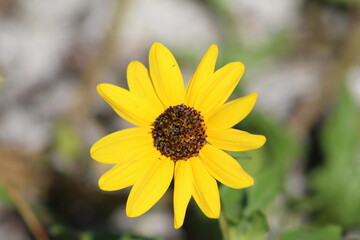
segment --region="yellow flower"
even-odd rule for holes
[[[216,180],[230,187],[239,189],[253,185],[253,178],[244,171],[238,162],[222,150],[237,151],[245,151],[261,147],[266,141],[265,136],[252,134],[231,128],[247,116],[256,102],[257,94],[253,93],[241,98],[225,103],[239,81],[244,71],[244,65],[239,62],[232,62],[214,72],[218,50],[216,44],[209,47],[185,90],[183,79],[178,64],[170,51],[160,43],[154,43],[149,52],[149,71],[140,62],[134,61],[130,63],[127,69],[128,90],[109,84],[98,84],[97,89],[102,98],[123,118],[137,127],[119,131],[104,137],[94,144],[91,149],[91,156],[100,163],[117,164],[99,179],[99,187],[106,191],[113,191],[132,186],[126,205],[126,212],[128,217],[137,217],[149,210],[165,193],[174,177],[174,192],[173,196],[174,216],[174,228],[182,227],[187,206],[192,196],[206,217],[218,219],[220,211],[220,199]]]

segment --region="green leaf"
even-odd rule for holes
[[[360,122],[358,109],[354,100],[348,91],[344,89],[341,94],[335,110],[323,129],[321,138],[324,155],[324,164],[313,171],[311,184],[313,195],[310,202],[314,209],[317,220],[324,223],[329,222],[337,223],[347,227],[360,226],[360,170],[359,166],[360,132]]]
[[[280,240],[342,240],[341,233],[342,232],[340,227],[331,225],[327,226],[320,229],[310,231],[308,230],[297,230],[283,234],[280,238]]]
[[[252,240],[261,240],[265,239],[268,229],[265,213],[276,197],[282,190],[284,186],[284,179],[290,163],[299,150],[299,144],[287,132],[283,125],[266,116],[258,114],[252,114],[252,116],[236,126],[240,129],[243,129],[252,133],[266,135],[267,141],[263,148],[246,152],[229,152],[243,167],[248,173],[254,177],[255,185],[243,190],[235,190],[223,187],[221,190],[221,196],[224,214],[228,222],[231,239]]]
[[[272,168],[268,170],[263,172],[256,177],[254,186],[250,187],[248,191],[248,204],[245,211],[245,214],[248,215],[252,214],[255,211],[260,210],[265,211],[269,205],[275,198],[278,193],[282,187],[284,179],[283,174],[280,168]]]
[[[255,176],[264,169],[264,166],[266,166],[266,153],[264,149],[260,147],[260,149],[244,152],[228,152],[229,154],[237,160],[246,171],[248,173],[253,176]]]
[[[291,161],[298,151],[299,147],[297,142],[290,136],[288,134],[282,125],[272,120],[261,115],[257,115],[250,119],[251,125],[247,124],[239,125],[241,129],[245,129],[251,132],[264,134],[267,138],[267,142],[263,148],[243,153],[228,152],[235,158],[236,158],[247,172],[254,177],[255,184],[247,189],[247,203],[244,207],[245,215],[249,215],[258,210],[266,212],[267,209],[276,197],[279,192],[283,189],[285,176],[289,165]],[[251,131],[252,127],[253,128],[258,130]],[[256,124],[256,128],[252,126]],[[247,157],[251,159],[243,159]]]
[[[242,191],[238,189],[233,189],[223,185],[220,187],[220,191],[223,209],[225,217],[228,222],[232,224],[235,224],[240,221],[241,217],[242,217],[242,213],[244,206],[244,198],[245,196],[244,191]]]
[[[284,168],[275,165],[266,169],[263,169],[266,161],[264,148],[257,150],[244,153],[229,152],[231,155],[236,158],[248,173],[254,177],[255,182],[253,186],[243,190],[232,190],[227,188],[223,188],[221,193],[223,201],[226,217],[233,222],[235,221],[235,216],[239,218],[241,214],[249,215],[258,210],[265,211],[270,204],[275,198],[277,194],[282,188],[284,180]],[[247,200],[245,204],[243,194],[246,191]]]
[[[276,121],[269,116],[254,112],[249,115],[246,119],[241,122],[236,126],[240,129],[248,131],[255,134],[260,134],[265,136],[267,140],[264,146],[260,150],[264,149],[267,151],[262,154],[264,158],[264,163],[268,165],[263,166],[264,170],[277,165],[277,166],[281,165],[285,168],[299,151],[299,142],[295,140],[295,138],[289,134],[287,130],[282,123]],[[260,151],[255,149],[254,151],[250,151],[250,153]]]
[[[265,216],[262,212],[258,211],[253,213],[250,217],[243,220],[237,225],[236,230],[231,234],[234,234],[231,239],[252,240],[261,240],[265,239],[266,236],[269,228]]]

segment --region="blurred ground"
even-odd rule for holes
[[[197,234],[205,234],[207,226],[215,226],[206,239],[217,239],[219,231],[216,221],[208,220],[198,213],[196,207],[190,207],[184,228],[177,230],[172,229],[172,202],[171,191],[148,213],[138,219],[128,219],[124,212],[127,190],[107,194],[97,188],[97,179],[108,168],[91,160],[88,150],[94,142],[109,133],[129,126],[113,112],[96,93],[96,83],[107,82],[126,87],[126,65],[134,59],[147,64],[147,52],[154,41],[161,41],[176,55],[186,80],[190,77],[201,57],[209,45],[214,43],[219,45],[219,67],[230,61],[243,61],[247,70],[233,97],[253,92],[259,93],[255,116],[261,116],[272,124],[283,126],[281,134],[288,135],[304,150],[289,156],[289,164],[283,166],[287,173],[284,188],[278,190],[269,203],[268,218],[270,229],[269,239],[275,239],[283,232],[291,230],[291,226],[281,226],[279,218],[270,216],[284,198],[288,208],[294,207],[298,217],[295,226],[337,224],[341,226],[343,235],[359,240],[360,221],[350,215],[353,221],[346,221],[335,211],[324,215],[328,208],[322,209],[320,200],[315,203],[307,201],[310,196],[323,200],[324,182],[338,180],[335,174],[330,177],[325,174],[334,170],[326,164],[329,152],[325,141],[332,138],[324,127],[339,104],[345,109],[339,116],[350,115],[354,121],[343,119],[347,126],[359,126],[360,86],[360,21],[359,2],[355,0],[286,0],[268,1],[236,0],[232,1],[200,0],[195,1],[185,0],[125,0],[121,1],[79,0],[46,1],[42,0],[0,0],[0,239],[14,240],[33,239],[33,233],[43,227],[51,239],[95,239],[88,236],[105,236],[108,240],[127,233],[149,238],[162,237],[166,239],[199,239]],[[351,195],[360,184],[358,178],[349,178],[355,183],[349,196],[344,193],[351,209],[360,213],[360,197]],[[359,150],[339,150],[353,153],[345,159],[353,159],[353,171],[340,174],[360,176]],[[253,123],[249,120],[242,126],[260,132],[267,127],[263,122]],[[354,135],[345,146],[359,147],[359,129],[353,128]],[[338,134],[348,131],[346,125]],[[273,141],[270,134],[268,142]]]

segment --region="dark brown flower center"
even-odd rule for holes
[[[191,107],[182,104],[180,105],[168,107],[162,114],[157,117],[153,125],[152,134],[154,141],[154,145],[164,156],[168,157],[174,161],[182,160],[186,160],[197,155],[206,142],[206,133],[205,135],[206,128],[203,117],[200,112]]]

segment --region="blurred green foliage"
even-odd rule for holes
[[[312,174],[311,182],[310,182],[313,193],[311,204],[321,222],[332,222],[340,224],[347,228],[360,226],[360,166],[358,157],[360,146],[360,124],[359,111],[353,98],[347,90],[343,89],[334,110],[322,130],[321,140],[324,156],[323,162]]]
[[[12,204],[12,202],[5,188],[4,187],[2,182],[0,180],[0,199],[2,203],[11,204]]]
[[[55,139],[55,144],[60,155],[61,154],[66,160],[76,159],[80,156],[83,144],[81,139],[80,137],[76,132],[76,131],[70,123],[63,121],[58,123],[55,129],[54,137]]]
[[[326,226],[315,230],[309,230],[305,229],[297,230],[286,233],[281,236],[280,240],[340,240],[344,239],[341,236],[342,232],[340,227],[331,225],[330,226]]]
[[[108,230],[103,230],[93,231],[75,232],[69,229],[59,225],[55,225],[51,227],[50,232],[54,239],[61,240],[68,240],[72,239],[85,240],[162,240],[162,238],[146,238],[133,236],[129,234],[126,233],[122,234]]]
[[[309,182],[311,190],[310,200],[306,197],[299,199],[296,204],[301,208],[305,204],[313,215],[314,219],[306,228],[304,224],[300,229],[283,234],[281,240],[313,239],[318,240],[341,240],[342,228],[355,228],[360,226],[360,168],[358,156],[360,147],[360,125],[359,110],[351,94],[344,87],[333,109],[327,119],[320,136],[324,156],[319,166],[313,171]],[[271,119],[255,113],[239,125],[239,129],[246,129],[252,132],[262,132],[267,138],[267,144],[261,149],[244,153],[230,152],[255,179],[255,185],[243,191],[232,189],[222,186],[221,191],[224,213],[229,224],[230,231],[235,236],[242,236],[242,239],[263,239],[268,231],[267,220],[267,215],[269,208],[281,191],[286,194],[283,190],[287,175],[293,159],[300,154],[300,144],[288,134],[288,131]],[[339,226],[333,225],[321,227],[328,224],[339,224]]]
[[[255,185],[245,190],[241,190],[231,189],[222,185],[221,192],[224,208],[223,206],[225,216],[229,223],[230,232],[234,235],[232,239],[236,239],[235,236],[241,236],[241,239],[264,239],[268,231],[267,219],[266,215],[269,207],[273,202],[278,194],[283,190],[285,182],[285,177],[287,173],[289,165],[296,154],[298,150],[298,144],[287,132],[284,127],[272,120],[268,117],[264,117],[259,114],[254,114],[238,126],[242,129],[257,129],[256,131],[262,132],[267,138],[266,146],[261,149],[244,153],[238,152],[230,152],[230,154],[238,160],[247,172],[248,172],[255,178]]]
[[[226,64],[230,61],[240,61],[244,63],[247,69],[255,69],[260,68],[263,62],[268,59],[273,59],[278,57],[285,53],[292,45],[292,41],[291,36],[285,31],[280,31],[273,34],[269,41],[258,45],[255,47],[250,47],[246,45],[239,41],[235,41],[231,39],[227,42],[220,46],[221,50],[217,64],[218,67],[224,66]]]

